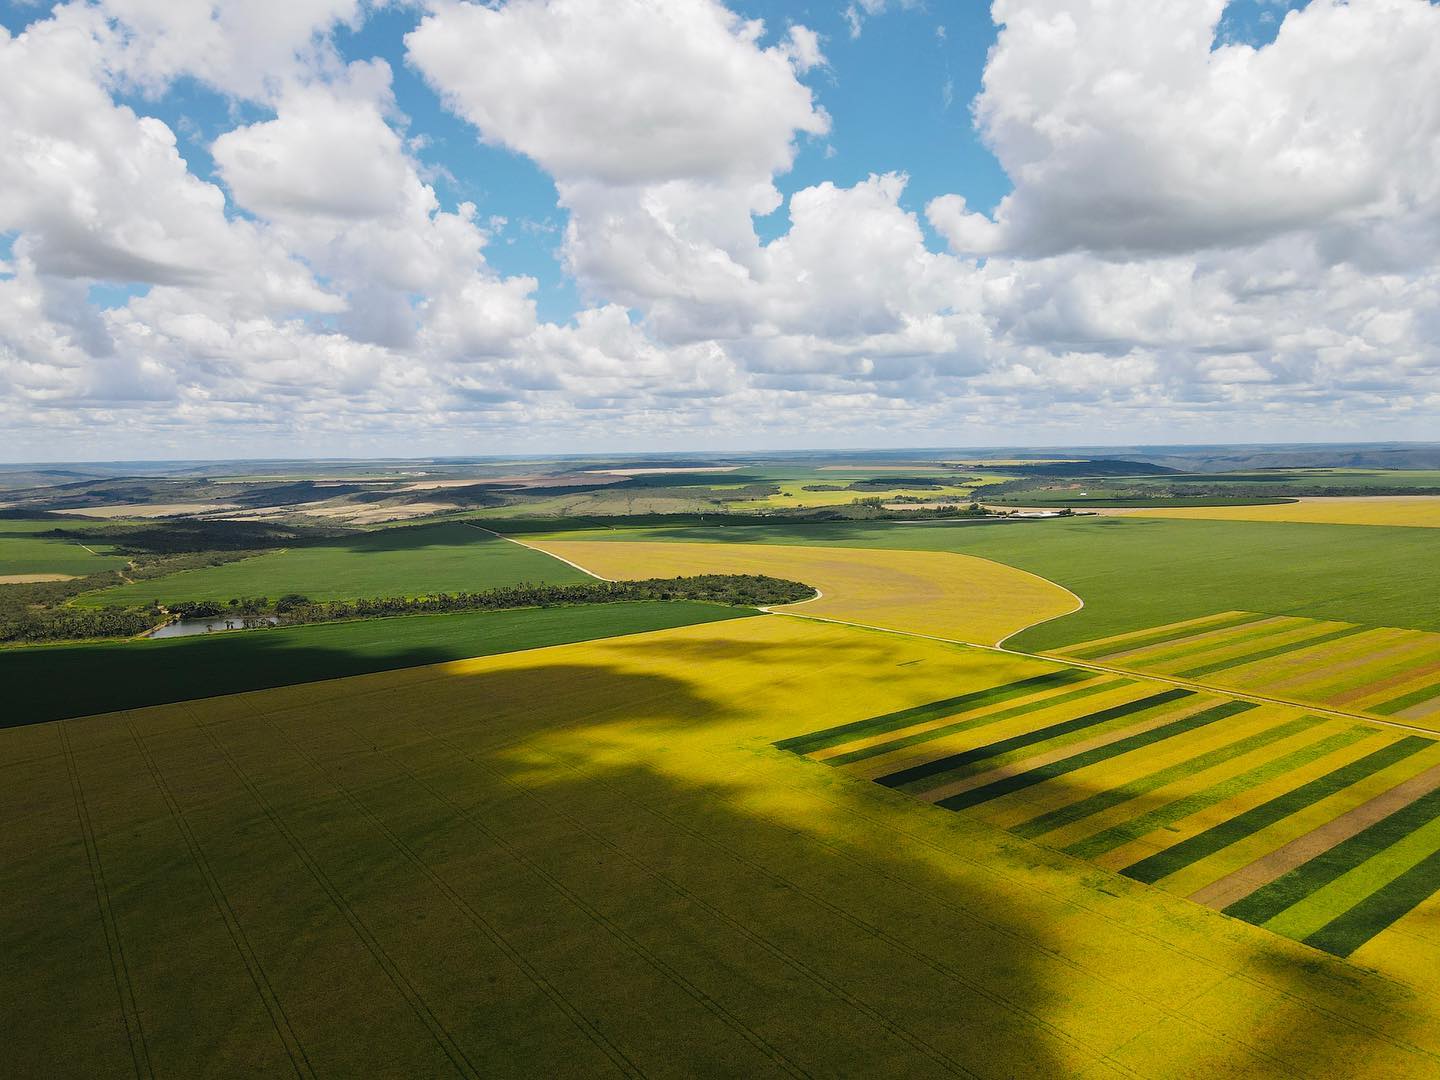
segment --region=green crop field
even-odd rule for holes
[[[0,680],[7,688],[7,711],[0,728],[58,719],[523,650],[752,615],[751,609],[682,601],[654,601],[401,617],[165,639],[0,649]]]
[[[461,522],[385,529],[318,544],[287,549],[212,568],[179,572],[170,576],[88,593],[76,601],[86,606],[208,600],[224,603],[232,598],[267,596],[272,600],[287,593],[298,593],[315,600],[327,600],[485,590],[524,582],[559,583],[587,580],[585,575],[552,558],[498,538]]]
[[[1435,558],[1435,539],[1429,530],[1377,526],[1364,528],[1284,522],[1246,522],[1120,518],[1082,518],[999,524],[939,523],[910,524],[845,522],[803,526],[758,526],[619,529],[564,533],[571,540],[763,543],[954,551],[992,559],[1042,576],[1075,592],[1086,602],[1082,611],[1027,630],[1007,643],[1010,647],[1040,651],[1202,616],[1229,609],[1440,632],[1440,559]]]
[[[0,519],[0,577],[12,575],[60,574],[78,577],[108,569],[123,567],[127,561],[123,556],[115,555],[107,545],[86,546],[76,541],[46,538],[35,534],[57,528],[54,522],[17,521]]]

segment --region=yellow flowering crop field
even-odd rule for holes
[[[979,644],[996,644],[1024,628],[1077,610],[1081,601],[1066,589],[1033,574],[978,557],[942,552],[764,545],[646,543],[544,540],[531,545],[609,579],[664,577],[702,573],[761,573],[805,582],[821,590],[820,598],[778,610]]]
[[[1239,521],[1290,522],[1361,525],[1440,527],[1440,496],[1383,496],[1343,497],[1303,498],[1295,502],[1270,505],[1163,508],[1118,511],[1135,516],[1166,518],[1190,518]]]
[[[1025,787],[1038,815],[1120,785],[1141,804],[1095,809],[1085,820],[1122,823],[1159,806],[1153,772],[1224,748],[1226,776],[1243,766],[1240,739],[1265,755],[1308,749],[1312,771],[1346,767],[1404,739],[1380,728],[1344,743],[1345,727],[1267,706],[1215,717],[1224,695],[1167,696],[1171,688],[917,637],[780,616],[709,624],[0,731],[5,1063],[7,1075],[525,1076],[856,1075],[1062,1076],[1275,1075],[1428,1076],[1440,1068],[1440,1013],[1433,1001],[1433,911],[1422,905],[1345,960],[1118,871],[1056,847],[1054,829],[1029,839],[1018,802],[976,796],[1005,777],[1047,767],[1068,790]],[[841,761],[929,726],[933,748],[956,753],[1019,738],[966,773],[972,806],[958,813],[856,772],[897,753],[913,769],[924,740]],[[1428,743],[1365,772],[1372,787],[1436,756]],[[1386,864],[1395,881],[1429,836],[1416,833]],[[1055,771],[1099,750],[1108,772]],[[1369,949],[1391,936],[1411,966]],[[858,733],[884,716],[892,730]],[[1317,915],[1291,911],[1301,929]]]

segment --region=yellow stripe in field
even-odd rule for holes
[[[1107,654],[1099,659],[1106,662],[1133,666],[1148,665],[1154,662],[1170,659],[1173,654],[1189,655],[1203,651],[1202,646],[1221,647],[1240,637],[1262,630],[1275,632],[1304,625],[1308,620],[1290,616],[1257,617],[1254,621],[1200,632],[1190,636]]]
[[[1233,667],[1244,667],[1244,658],[1253,653],[1283,646],[1291,646],[1297,649],[1305,647],[1305,642],[1348,627],[1353,624],[1305,620],[1299,625],[1285,628],[1255,639],[1217,643],[1213,648],[1178,656],[1147,661],[1144,666],[1146,670],[1158,673],[1174,674],[1210,664],[1230,662]],[[1226,673],[1224,668],[1210,675],[1223,679]]]
[[[988,821],[1006,828],[1011,828],[1039,815],[1073,804],[1100,792],[1112,790],[1166,768],[1177,765],[1276,725],[1284,715],[1277,709],[1257,708],[1072,773],[977,808]]]
[[[1392,628],[1379,628],[1318,646],[1298,650],[1249,666],[1231,681],[1237,686],[1251,686],[1275,692],[1291,689],[1305,695],[1312,684],[1360,670],[1375,660],[1397,656],[1402,650],[1415,648],[1417,632]]]
[[[1372,497],[1352,497],[1304,498],[1294,503],[1243,507],[1237,506],[1136,509],[1130,516],[1161,518],[1272,522],[1288,522],[1380,526],[1440,527],[1440,496],[1376,496]]]
[[[1270,760],[1276,759],[1335,734],[1349,726],[1339,722],[1323,722],[1294,733],[1276,742],[1254,749],[1222,763],[1178,779],[1149,793],[1047,834],[1043,838],[1043,843],[1062,848],[1140,817],[1153,810],[1237,776]],[[1293,715],[1285,706],[1265,707],[1271,723],[1279,723]]]
[[[1051,764],[1074,755],[1101,748],[1131,736],[1145,733],[1214,705],[1216,699],[1188,698],[1170,708],[1139,722],[1119,727],[1106,728],[1097,734],[1037,753],[1021,757],[1005,755],[1000,759],[1003,763],[926,791],[919,792],[916,797],[928,802],[936,802],[999,780]]]
[[[1436,973],[1440,968],[1440,893],[1430,897],[1351,954],[1350,959],[1359,965],[1382,970],[1389,974],[1408,979],[1422,986],[1433,987]]]
[[[975,709],[958,708],[956,712],[945,716],[824,748],[806,755],[817,761],[826,761],[860,749],[865,749],[947,726],[956,722],[976,720],[1015,708],[1033,705],[1052,697],[1058,697],[1117,677],[1105,673],[1093,679],[1058,687],[1048,687],[1025,696],[994,703]]]
[[[1193,627],[1196,634],[1200,633],[1211,623],[1227,620],[1238,615],[1253,615],[1254,620],[1260,620],[1265,616],[1236,610],[1217,613],[1179,622],[1150,627],[1143,629],[1081,642],[1055,651],[1060,654],[1072,655],[1078,652],[1112,644],[1118,649],[1124,650],[1126,641],[1143,639],[1152,634],[1189,627]]]
[[[1167,827],[1162,828],[1097,857],[1094,861],[1108,869],[1118,870],[1191,837],[1362,757],[1378,748],[1378,742],[1373,738],[1359,740],[1272,780],[1209,807]],[[1283,753],[1277,752],[1271,755],[1271,759],[1282,757]]]
[[[633,579],[709,573],[763,574],[804,582],[822,591],[818,599],[774,610],[857,623],[873,627],[987,645],[997,644],[1020,630],[1080,609],[1079,599],[1059,585],[1023,571],[973,556],[944,552],[740,544],[573,541],[544,541],[531,545],[609,579]]]
[[[845,770],[857,776],[872,779],[949,755],[988,745],[1044,727],[1145,697],[1155,692],[1153,686],[1132,684],[1103,692],[1076,702],[1068,702],[906,748],[857,763]]]
[[[1299,939],[1303,939],[1440,848],[1440,819],[1435,819],[1420,827],[1366,861],[1275,916],[1265,924],[1266,928]]]
[[[1375,798],[1440,761],[1440,743],[1432,749],[1423,750],[1318,801],[1157,882],[1164,888],[1189,896],[1293,840]]]

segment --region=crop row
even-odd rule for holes
[[[1005,829],[1340,956],[1348,956],[1399,922],[1408,934],[1430,934],[1423,910],[1440,904],[1440,875],[1440,740],[1362,722],[1309,715],[1297,708],[1251,702],[1119,675],[1067,669],[999,685],[977,688],[925,705],[792,738],[776,745],[946,809],[970,813]],[[1286,619],[1274,632],[1340,641],[1334,625]],[[1176,651],[1214,623],[1189,626],[1187,635],[1160,640],[1151,632],[1137,648]],[[1259,615],[1248,621],[1218,619],[1231,644],[1257,629]],[[1266,632],[1239,648],[1267,652]]]

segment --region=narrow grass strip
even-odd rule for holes
[[[840,767],[877,756],[1006,720],[1017,716],[1066,704],[1103,692],[1122,688],[1133,683],[1132,679],[1119,678],[1108,682],[1103,682],[989,714],[915,733],[825,759],[825,764]]]
[[[1257,925],[1267,921],[1440,816],[1440,788],[1423,796],[1257,890],[1224,908],[1225,913]]]
[[[1257,749],[1282,740],[1325,721],[1311,716],[1301,716],[1213,750],[1190,760],[1156,771],[1116,788],[1096,793],[1084,799],[1033,818],[1015,827],[1012,831],[1028,839],[1034,839],[1195,774],[1200,773]]]
[[[960,712],[968,708],[977,708],[1037,692],[1046,688],[1061,687],[1093,677],[1095,673],[1081,669],[1067,668],[1026,679],[957,696],[779,741],[773,744],[776,748],[803,755],[830,746]]]
[[[1411,707],[1435,698],[1440,697],[1440,683],[1435,683],[1366,709],[1366,711],[1379,715],[1393,715]]]
[[[1242,666],[1289,653],[1316,646],[1364,632],[1369,628],[1359,626],[1352,626],[1316,637],[1214,662],[1180,672],[1176,676],[1182,678],[1196,678],[1230,668]]]
[[[1098,642],[1085,643],[1075,648],[1062,650],[1064,655],[1078,659],[1096,659],[1116,653],[1129,651],[1265,619],[1273,616],[1247,612],[1235,612],[1217,618],[1212,622],[1194,621],[1170,625],[1124,638],[1104,639]]]
[[[876,782],[892,788],[933,777],[971,764],[1136,713],[1193,695],[1192,691],[1177,688],[1064,721],[969,750],[949,755],[877,778]]]
[[[1021,773],[1001,778],[989,784],[941,800],[936,804],[949,810],[962,810],[1016,792],[1142,748],[1179,736],[1232,716],[1259,707],[1249,702],[1230,701],[1154,729],[1137,733],[1109,744]]]
[[[1356,725],[1269,762],[1264,763],[1242,773],[1159,807],[1127,822],[1102,831],[1065,847],[1064,852],[1083,858],[1094,858],[1175,823],[1365,739],[1379,734],[1378,729],[1362,725]]]
[[[1123,875],[1142,882],[1154,883],[1248,836],[1432,745],[1433,740],[1415,736],[1406,736],[1290,791],[1277,796],[1239,815],[1122,869]]]
[[[1303,940],[1306,944],[1341,957],[1347,956],[1440,890],[1440,851],[1436,851]]]

